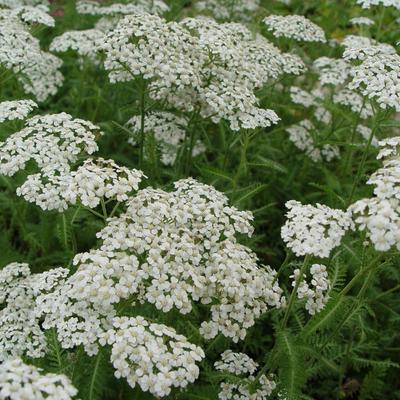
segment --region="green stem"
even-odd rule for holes
[[[187,128],[187,132],[185,140],[185,164],[184,171],[185,175],[189,174],[192,162],[192,155],[195,142],[196,131],[195,130],[196,126],[196,122],[198,118],[200,111],[199,109],[196,109],[193,113],[188,124]]]
[[[145,105],[146,87],[146,83],[144,79],[143,78],[140,87],[140,122],[139,151],[139,168],[141,169],[143,168],[144,156],[144,152],[145,132],[145,117],[146,109],[145,111],[146,103]]]
[[[282,329],[286,328],[289,317],[294,304],[297,293],[299,287],[301,282],[302,282],[304,273],[308,265],[310,260],[310,256],[308,255],[307,255],[304,260],[302,267],[301,267],[299,275],[296,280],[295,286],[290,296],[288,306],[287,306],[282,325]]]
[[[108,217],[107,211],[104,199],[104,197],[100,197],[102,198],[100,199],[103,215],[104,220],[106,220]]]
[[[364,108],[365,104],[365,97],[364,99],[361,108],[357,116],[355,123],[353,127],[352,132],[349,143],[349,146],[347,150],[344,165],[344,171],[347,175],[350,172],[349,169],[351,165],[351,161],[353,157],[354,151],[353,147],[350,145],[353,145],[358,126],[361,119],[361,114]]]
[[[351,192],[348,200],[347,205],[348,206],[352,203],[355,192],[356,189],[364,169],[364,166],[370,149],[372,141],[376,132],[378,126],[378,122],[376,117],[374,123],[374,125],[365,148],[364,151],[363,156],[358,168],[355,180],[353,184]]]
[[[250,141],[250,136],[247,130],[242,130],[241,137],[241,139],[240,160],[238,169],[233,180],[233,187],[235,193],[236,191],[237,187],[240,177],[241,179],[242,173],[247,171],[247,151]]]
[[[120,202],[117,202],[113,208],[109,216],[110,218],[114,216],[114,212],[115,213],[117,209],[120,204]]]
[[[284,269],[287,265],[289,262],[291,254],[290,251],[287,251],[286,256],[283,262],[278,269],[273,281],[272,284],[273,285],[275,284],[279,277],[279,276]]]
[[[95,397],[95,387],[96,379],[100,363],[101,357],[101,351],[99,350],[98,354],[97,354],[95,363],[92,376],[91,379],[89,389],[89,400],[93,400]]]

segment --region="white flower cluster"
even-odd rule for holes
[[[45,353],[46,349],[46,339],[43,331],[40,326],[40,321],[35,312],[35,299],[42,293],[48,292],[61,283],[62,283],[68,272],[68,269],[58,268],[38,274],[31,275],[28,264],[12,263],[0,270],[0,303],[1,307],[0,314],[0,363],[10,358],[25,355],[34,358],[42,357]]]
[[[221,360],[217,361],[214,365],[216,369],[233,374],[241,379],[235,378],[239,382],[233,383],[221,382],[220,386],[221,390],[218,396],[219,400],[267,400],[277,386],[272,375],[268,377],[264,374],[256,377],[255,375],[258,365],[250,357],[243,353],[235,353],[230,350],[227,350],[221,354]]]
[[[395,55],[396,51],[394,47],[386,43],[380,43],[373,39],[363,36],[347,35],[341,44],[343,45],[345,49],[343,53],[343,58],[347,61],[358,60],[362,61],[369,57],[372,57],[378,55]]]
[[[315,162],[319,162],[324,159],[329,162],[340,155],[338,147],[334,145],[326,144],[319,146],[313,136],[313,133],[316,132],[316,128],[310,120],[306,119],[296,124],[292,125],[285,129],[289,136],[290,141],[299,149],[303,151]]]
[[[259,36],[254,39],[250,31],[242,25],[233,23],[220,24],[209,18],[189,18],[179,22],[167,22],[160,17],[147,14],[138,14],[128,16],[121,20],[115,29],[108,34],[103,49],[106,54],[105,68],[110,71],[109,75],[112,82],[131,80],[134,76],[141,76],[145,79],[151,79],[150,94],[154,99],[165,99],[182,111],[192,111],[199,108],[202,117],[209,117],[216,123],[222,119],[228,120],[232,129],[266,127],[278,122],[278,117],[273,111],[258,108],[254,90],[261,87],[268,81],[276,78],[284,72],[298,74],[304,69],[304,65],[298,57],[290,54],[283,54],[263,37]]]
[[[201,0],[195,3],[195,8],[200,12],[208,12],[212,14],[216,19],[223,20],[227,20],[231,21],[236,19],[236,18],[241,20],[246,21],[250,20],[251,14],[258,10],[260,4],[260,0],[236,0],[233,4],[231,0]]]
[[[30,100],[16,100],[12,101],[5,101],[0,103],[0,123],[8,120],[25,119],[30,112],[34,109],[38,107],[38,106],[34,101]]]
[[[185,336],[177,334],[175,330],[164,325],[149,322],[141,317],[116,317],[113,321],[113,327],[100,336],[100,343],[103,345],[107,344],[112,346],[111,361],[116,371],[114,375],[118,378],[126,378],[129,385],[133,388],[138,384],[144,392],[148,391],[158,397],[163,397],[168,395],[173,387],[182,388],[195,381],[199,374],[199,367],[195,364],[206,356],[201,348],[189,342]]]
[[[27,26],[20,20],[18,16],[13,15],[14,9],[10,10],[2,10],[0,13],[0,47],[2,50],[0,53],[0,66],[13,71],[26,92],[34,95],[38,101],[44,101],[50,96],[55,94],[63,81],[63,77],[59,70],[63,62],[53,55],[41,50],[39,40],[31,35]]]
[[[309,92],[300,88],[301,87],[293,86],[290,89],[290,95],[293,102],[297,104],[300,104],[307,108],[314,107],[314,116],[316,120],[324,124],[328,124],[331,122],[332,116],[329,110],[327,110],[322,104],[323,99],[324,101],[325,94],[320,88],[316,88]]]
[[[69,50],[75,51],[79,56],[88,58],[92,61],[98,63],[98,49],[100,44],[104,41],[105,37],[104,33],[98,29],[86,29],[88,30],[74,31],[68,31],[54,38],[50,45],[50,50],[54,52],[65,52]]]
[[[154,134],[154,138],[158,142],[161,154],[161,162],[165,165],[173,165],[180,147],[183,143],[185,139],[185,128],[188,122],[185,118],[179,117],[172,113],[168,112],[153,112],[146,115],[144,125],[144,130],[146,134]],[[133,116],[126,124],[129,129],[131,129],[135,136],[140,132],[141,124],[141,116]],[[205,151],[205,146],[198,140],[193,147],[192,154],[195,157]],[[136,145],[136,138],[131,138],[127,141],[132,145]]]
[[[41,326],[45,329],[56,329],[58,340],[63,348],[73,348],[82,345],[88,355],[96,355],[99,349],[98,340],[101,334],[112,327],[112,319],[117,315],[113,306],[97,306],[92,303],[89,298],[83,298],[77,294],[79,288],[75,288],[71,285],[77,280],[73,274],[65,283],[54,291],[40,296],[36,300],[35,314],[43,321]],[[92,293],[94,298],[96,293]],[[75,295],[78,299],[72,297]]]
[[[108,224],[98,235],[104,241],[101,250],[108,252],[122,251],[136,254],[145,259],[140,268],[147,272],[146,284],[141,295],[142,299],[155,305],[157,309],[167,312],[174,307],[184,314],[192,310],[192,301],[200,301],[204,304],[209,304],[213,300],[211,307],[211,320],[202,322],[201,333],[207,339],[215,337],[219,332],[235,341],[244,338],[247,329],[254,324],[256,318],[270,306],[281,306],[283,300],[281,296],[282,292],[277,284],[272,284],[275,274],[270,268],[260,269],[257,265],[257,258],[249,249],[237,243],[234,236],[236,232],[250,235],[254,229],[250,226],[251,214],[227,206],[227,198],[213,188],[190,179],[175,182],[176,191],[171,193],[153,189],[144,189],[128,202],[127,212],[119,217],[111,219]]]
[[[314,315],[322,310],[325,306],[329,299],[328,291],[330,287],[330,283],[327,271],[325,265],[313,264],[310,269],[311,279],[311,286],[304,280],[304,276],[300,278],[300,270],[295,268],[294,273],[291,277],[293,279],[292,286],[295,287],[297,279],[302,279],[298,288],[297,295],[299,299],[306,299],[305,307],[310,315]]]
[[[4,362],[1,366],[0,371],[0,399],[15,400],[71,400],[77,395],[78,391],[72,384],[68,378],[64,375],[58,374],[43,374],[41,369],[23,363],[21,359],[18,358]]]
[[[330,208],[324,205],[318,204],[316,206],[308,205],[302,205],[299,201],[291,200],[286,203],[286,207],[290,211],[286,214],[287,220],[281,230],[281,236],[285,243],[297,256],[312,255],[318,257],[327,258],[335,247],[339,246],[342,238],[349,229],[353,229],[353,224],[350,212]]]
[[[45,25],[51,27],[55,27],[55,22],[53,17],[48,14],[49,10],[49,7],[44,5],[33,6],[25,5],[16,7],[12,7],[11,10],[0,10],[0,14],[2,14],[7,18],[18,19],[23,22],[27,24],[40,24]]]
[[[357,93],[351,90],[347,89],[343,89],[338,92],[334,94],[332,99],[334,103],[349,107],[353,112],[359,114],[361,119],[366,119],[373,116],[373,110],[371,104],[367,100]]]
[[[258,364],[245,353],[236,353],[229,349],[221,353],[221,360],[214,363],[214,366],[217,370],[224,371],[234,374],[238,376],[248,374],[253,375],[258,368]]]
[[[299,15],[291,15],[285,16],[275,15],[271,15],[263,19],[263,21],[267,26],[269,31],[271,31],[275,37],[283,37],[299,41],[312,42],[326,42],[325,32],[317,25],[303,16]]]
[[[400,155],[399,151],[400,143],[400,137],[394,137],[379,142],[381,150],[377,158],[383,158],[383,166],[372,174],[367,183],[371,184],[375,186],[373,197],[359,200],[348,208],[354,214],[356,223],[359,229],[366,232],[369,239],[373,244],[377,251],[389,251],[393,246],[400,250]]]
[[[320,57],[313,62],[313,67],[319,75],[319,81],[321,85],[331,85],[335,86],[344,84],[350,76],[351,66],[348,62],[342,59],[337,59],[326,57]]]
[[[192,311],[192,301],[200,301],[204,304],[210,304],[211,321],[203,321],[200,332],[207,338],[215,337],[220,332],[236,341],[245,336],[247,328],[254,324],[254,320],[270,306],[280,307],[284,302],[282,291],[275,281],[276,273],[268,267],[258,268],[255,254],[235,241],[235,233],[252,234],[251,215],[228,206],[226,197],[211,187],[186,179],[175,183],[176,191],[171,193],[149,188],[139,191],[137,195],[129,200],[126,213],[111,219],[98,235],[103,241],[100,249],[76,255],[73,261],[77,271],[53,290],[37,295],[33,313],[42,323],[43,329],[55,328],[63,349],[82,345],[89,355],[97,354],[99,345],[112,345],[112,362],[117,371],[115,376],[127,378],[130,385],[139,384],[141,388],[158,396],[167,395],[173,386],[182,387],[197,379],[198,367],[194,364],[204,357],[203,351],[164,325],[152,324],[141,318],[116,317],[119,304],[123,300],[130,302],[139,301],[152,303],[157,309],[167,312],[174,307],[184,314]]]
[[[64,196],[68,202],[75,203],[78,199],[85,207],[94,208],[98,206],[102,197],[109,199],[115,199],[120,202],[127,200],[130,193],[134,190],[138,190],[139,184],[143,176],[141,171],[119,166],[112,160],[106,160],[101,158],[87,160],[75,171],[71,172],[71,180],[68,192]]]
[[[349,23],[352,25],[365,25],[369,26],[374,25],[375,22],[371,19],[367,17],[355,17],[351,19],[350,18]]]
[[[0,6],[3,6],[9,8],[15,8],[23,6],[37,6],[35,5],[49,6],[49,1],[47,0],[0,0]]]
[[[349,73],[351,80],[348,84],[348,89],[360,91],[362,95],[370,99],[375,99],[381,108],[393,107],[396,111],[400,111],[400,90],[398,83],[400,76],[400,57],[393,46],[384,43],[380,43],[372,39],[366,37],[350,35],[346,37],[342,44],[346,48],[343,54],[344,62],[352,61],[356,61],[355,65],[351,66]]]
[[[27,176],[27,180],[17,190],[17,194],[45,209],[52,210],[52,209],[63,210],[67,208],[67,203],[65,197],[71,179],[70,172],[70,164],[74,163],[82,153],[90,154],[97,150],[96,137],[101,134],[98,127],[87,121],[72,118],[69,114],[62,113],[42,116],[37,116],[27,120],[25,128],[13,134],[0,144],[0,173],[11,177],[20,170],[25,168],[28,161],[33,160],[41,172]]]
[[[392,6],[400,10],[400,0],[357,0],[357,3],[361,5],[364,8],[369,8],[373,6],[383,5],[384,7],[388,7]]]
[[[398,83],[400,79],[400,56],[397,54],[377,54],[377,55],[365,58],[361,64],[353,67],[352,74],[353,78],[349,85],[349,89],[357,89],[361,91],[362,95],[371,99],[375,99],[381,108],[385,109],[391,107],[400,112],[400,87]]]
[[[100,5],[97,1],[79,0],[76,4],[76,9],[79,14],[100,15],[106,16],[135,14],[145,12],[157,14],[163,14],[169,10],[169,6],[162,0],[137,0],[132,2],[122,3],[114,3],[108,6]]]

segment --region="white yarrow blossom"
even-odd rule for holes
[[[298,287],[297,296],[300,299],[306,299],[305,307],[310,315],[314,315],[322,310],[325,306],[329,299],[328,291],[330,287],[330,283],[327,271],[325,266],[320,264],[313,264],[310,269],[311,279],[311,284],[308,284],[304,279],[304,275],[300,278],[300,270],[295,268],[294,273],[291,277],[293,279],[292,286],[294,287],[298,279],[301,279],[300,283]]]
[[[291,15],[285,16],[275,15],[271,15],[263,19],[263,21],[275,37],[283,37],[299,41],[312,42],[326,42],[325,32],[317,25],[303,16],[299,15]]]
[[[221,353],[221,359],[215,362],[214,365],[215,369],[222,371],[228,372],[239,376],[248,374],[253,375],[258,368],[258,364],[245,353],[236,353],[229,349]]]
[[[254,129],[258,127],[268,127],[277,123],[279,119],[273,110],[258,108],[258,100],[254,93],[256,89],[263,87],[266,82],[284,73],[300,74],[304,69],[304,64],[297,56],[282,53],[262,36],[253,37],[252,33],[243,25],[235,23],[219,24],[210,18],[187,18],[179,22],[168,22],[157,16],[146,14],[133,14],[121,20],[113,31],[109,32],[102,47],[106,54],[105,67],[112,82],[132,80],[136,76],[149,80],[150,96],[157,100],[166,100],[178,110],[192,112],[198,109],[202,117],[209,118],[216,124],[222,119],[227,119],[232,130],[237,130],[241,128]]]
[[[381,149],[377,159],[383,159],[383,166],[371,175],[367,183],[375,186],[373,197],[359,200],[350,206],[349,210],[353,213],[356,224],[361,231],[366,231],[367,236],[374,246],[377,251],[388,251],[393,247],[400,249],[400,157],[399,149],[400,142],[400,137],[392,137],[379,142]]]
[[[371,105],[367,100],[357,93],[351,90],[347,89],[343,89],[338,92],[334,94],[332,99],[334,103],[349,107],[353,112],[359,114],[360,118],[365,119],[373,116],[373,110]]]
[[[10,10],[0,10],[0,13],[6,14],[10,18],[16,18],[23,22],[27,24],[40,24],[51,27],[55,27],[55,21],[53,17],[48,14],[49,10],[49,7],[44,5],[31,6],[27,5],[22,6],[14,7]]]
[[[221,20],[238,20],[249,21],[251,18],[251,14],[258,10],[260,6],[260,0],[236,0],[233,4],[231,0],[200,0],[195,3],[195,8],[200,12],[208,12],[212,14],[216,19]]]
[[[176,190],[171,193],[149,188],[141,190],[127,202],[127,212],[116,218],[110,219],[107,225],[97,236],[104,241],[100,250],[108,253],[137,254],[142,261],[138,268],[145,273],[135,273],[139,280],[133,287],[138,293],[138,300],[152,303],[157,309],[167,312],[174,308],[183,314],[191,312],[193,301],[199,301],[204,304],[210,304],[211,318],[201,324],[200,333],[207,339],[213,338],[220,332],[236,342],[245,337],[247,329],[255,324],[255,319],[263,313],[270,306],[280,307],[284,302],[282,291],[274,280],[277,273],[268,267],[260,268],[257,264],[257,258],[254,253],[236,241],[235,234],[240,233],[250,235],[253,231],[251,224],[252,217],[250,213],[241,211],[229,206],[227,198],[210,186],[201,184],[192,179],[186,179],[175,183]]]
[[[334,145],[326,144],[321,146],[317,146],[313,136],[317,133],[317,129],[311,121],[307,119],[305,119],[296,124],[289,126],[285,130],[289,135],[289,140],[299,149],[305,152],[310,159],[315,162],[321,162],[323,159],[329,162],[340,155],[338,147]]]
[[[117,165],[113,160],[105,160],[101,158],[89,159],[75,171],[71,172],[71,180],[67,190],[69,190],[65,197],[68,202],[75,203],[77,200],[89,208],[95,208],[100,204],[101,198],[110,199],[116,199],[119,203],[128,200],[128,195],[134,191],[138,190],[139,184],[144,175],[141,171]]]
[[[390,7],[392,6],[400,10],[400,0],[357,0],[358,5],[359,4],[364,8],[369,8],[372,6],[377,6],[381,5],[385,7]]]
[[[327,85],[331,85],[335,86],[344,84],[350,76],[351,64],[346,61],[342,59],[337,59],[326,57],[320,57],[313,62],[313,66],[314,70],[318,73],[319,77],[319,81],[322,86]]]
[[[39,274],[35,274],[31,275],[28,264],[18,263],[11,263],[0,270],[0,308],[0,363],[7,359],[24,355],[34,358],[44,357],[46,350],[46,340],[45,335],[40,325],[40,321],[35,312],[35,306],[36,298],[43,293],[49,292],[62,283],[68,273],[68,269],[58,268],[49,270]]]
[[[374,25],[375,22],[371,19],[367,17],[355,17],[349,20],[349,21],[351,25],[364,25],[369,26]]]
[[[0,123],[6,121],[15,120],[17,119],[22,120],[26,118],[32,110],[38,107],[38,106],[34,101],[30,100],[15,100],[11,101],[5,101],[0,103]]]
[[[79,0],[76,4],[76,9],[79,14],[110,16],[127,15],[147,12],[153,14],[163,14],[169,10],[169,6],[162,0],[138,0],[125,3],[116,3],[108,5],[102,5],[95,1],[85,0]]]
[[[50,50],[54,52],[65,52],[69,50],[76,51],[79,56],[83,57],[87,57],[94,62],[98,62],[98,49],[100,44],[104,41],[105,35],[100,29],[88,29],[87,30],[75,31],[68,31],[54,38],[50,45]]]
[[[19,17],[12,14],[14,10],[4,10],[0,12],[0,66],[12,71],[16,76],[17,80],[21,83],[26,93],[33,94],[37,100],[41,102],[46,100],[50,96],[56,94],[58,87],[63,83],[63,77],[59,70],[63,62],[53,55],[41,50],[39,40],[32,36],[27,25],[20,21]]]
[[[10,400],[20,400],[24,399],[28,400],[72,400],[77,395],[78,391],[72,384],[69,378],[61,374],[44,374],[41,369],[23,363],[22,359],[16,358],[5,362],[1,365],[0,372],[0,398]]]
[[[400,56],[397,54],[377,54],[377,55],[366,57],[361,64],[353,67],[351,73],[353,78],[349,85],[349,89],[356,89],[360,91],[362,95],[375,100],[382,109],[393,108],[399,112],[400,110]]]
[[[286,244],[294,253],[297,256],[313,255],[317,257],[327,258],[333,249],[340,245],[341,239],[349,229],[353,229],[354,225],[352,221],[350,212],[330,208],[324,205],[318,204],[316,206],[308,205],[302,205],[299,201],[291,200],[285,204],[289,211],[286,215],[287,220],[281,230],[281,237]]]
[[[40,173],[28,175],[25,182],[17,190],[17,194],[24,197],[28,201],[35,203],[42,208],[50,210],[54,209],[63,210],[67,208],[67,203],[65,199],[67,189],[70,183],[70,165],[78,160],[80,154],[91,154],[97,150],[96,137],[103,134],[97,126],[87,121],[79,119],[73,119],[69,114],[61,113],[34,117],[27,120],[25,128],[9,136],[4,142],[0,143],[0,174],[12,176],[20,170],[25,169],[26,165],[30,160],[34,161]]]
[[[231,350],[227,350],[221,354],[221,360],[217,361],[214,365],[216,369],[235,376],[235,383],[220,382],[220,391],[218,395],[218,400],[264,400],[268,399],[276,387],[273,375],[267,376],[263,374],[259,375],[255,375],[258,365],[250,357],[243,353],[235,353]]]
[[[100,343],[111,345],[111,362],[116,370],[115,374],[116,378],[126,378],[129,385],[133,388],[138,384],[144,392],[148,391],[158,397],[163,397],[169,395],[173,387],[183,388],[197,379],[200,371],[196,363],[201,361],[205,356],[204,351],[199,347],[189,342],[185,336],[177,334],[175,330],[167,326],[149,322],[141,317],[116,317],[113,321],[113,327],[100,336]]]

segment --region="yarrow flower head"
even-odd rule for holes
[[[146,12],[154,14],[163,14],[169,10],[169,6],[161,0],[140,0],[124,3],[114,3],[107,6],[99,4],[97,1],[83,0],[79,0],[76,5],[76,9],[79,14],[99,15],[108,16],[136,14]]]
[[[321,146],[317,146],[314,140],[313,136],[313,132],[317,132],[317,129],[314,125],[310,120],[306,119],[301,121],[297,124],[292,125],[285,129],[288,134],[289,132],[289,140],[299,149],[305,152],[314,162],[318,162],[324,159],[328,162],[335,158],[339,157],[339,149],[335,145],[325,144]]]
[[[367,183],[375,186],[373,197],[360,200],[351,205],[349,209],[354,215],[356,224],[361,231],[366,231],[367,236],[374,246],[377,251],[387,251],[394,247],[400,249],[400,151],[400,137],[392,137],[379,142],[381,149],[377,159],[383,159],[383,166],[371,175]]]
[[[0,372],[0,398],[11,400],[31,399],[40,400],[70,400],[74,399],[78,392],[69,379],[65,375],[57,374],[43,374],[41,369],[23,363],[22,359],[16,358],[17,359],[8,360],[1,365]]]
[[[364,25],[369,26],[374,25],[375,22],[371,19],[367,17],[355,17],[349,20],[350,24],[355,25]]]
[[[38,107],[38,106],[34,101],[30,100],[15,100],[13,101],[5,101],[0,103],[0,123],[6,121],[20,119],[20,120],[25,119],[32,110]]]
[[[221,354],[221,360],[217,361],[214,365],[217,370],[223,371],[232,374],[235,378],[235,383],[220,382],[221,389],[218,396],[219,400],[237,400],[241,399],[252,400],[264,400],[268,399],[276,387],[273,375],[267,376],[263,374],[259,376],[255,375],[258,365],[250,357],[243,353],[235,353],[231,350],[227,350]]]
[[[68,31],[54,38],[50,45],[50,50],[54,52],[65,52],[69,50],[74,50],[80,57],[86,57],[97,64],[99,63],[98,56],[98,51],[100,44],[104,41],[105,35],[100,29],[88,29],[87,30],[75,31]]]
[[[400,9],[400,0],[357,0],[357,3],[361,5],[364,8],[369,8],[372,6],[377,6],[382,5],[385,7],[390,7],[392,6],[396,8],[396,9]]]
[[[146,273],[143,277],[147,283],[140,295],[141,300],[154,304],[157,309],[167,312],[174,307],[184,314],[192,311],[192,301],[200,301],[204,304],[209,304],[214,299],[211,309],[212,320],[202,322],[201,333],[206,338],[213,338],[220,332],[236,341],[245,336],[247,328],[253,325],[256,317],[266,310],[268,305],[280,307],[282,303],[281,290],[277,284],[273,284],[275,273],[268,267],[261,269],[257,266],[257,258],[250,250],[236,242],[235,233],[239,233],[251,235],[253,229],[250,223],[252,217],[250,213],[240,211],[227,205],[227,198],[211,187],[189,179],[175,182],[176,191],[171,193],[153,189],[143,189],[128,202],[127,212],[119,217],[110,220],[108,224],[98,235],[104,242],[100,249],[107,252],[126,252],[147,256],[141,267]]]
[[[34,95],[37,100],[41,102],[46,100],[50,96],[55,94],[63,81],[63,77],[59,70],[63,62],[53,55],[41,50],[39,40],[32,36],[27,25],[22,22],[18,15],[14,15],[14,9],[0,11],[0,47],[2,50],[0,54],[0,65],[14,73],[26,92]],[[27,15],[31,15],[29,11]]]
[[[360,118],[365,119],[369,118],[369,117],[373,116],[373,110],[371,104],[367,100],[357,93],[351,90],[347,89],[343,89],[338,92],[334,94],[332,99],[334,103],[349,107],[354,113],[359,114]]]
[[[340,245],[341,239],[349,229],[353,229],[353,224],[350,213],[345,211],[330,208],[324,205],[318,204],[316,206],[308,205],[302,205],[299,201],[292,200],[285,203],[289,211],[286,215],[287,220],[281,230],[281,237],[289,248],[298,256],[313,255],[317,257],[327,258],[333,249]]]
[[[327,271],[325,266],[320,264],[313,264],[310,269],[311,279],[311,286],[304,279],[304,275],[300,278],[300,269],[295,269],[291,278],[293,278],[292,286],[295,286],[298,279],[301,279],[298,287],[297,296],[300,299],[306,299],[305,307],[310,315],[314,315],[322,310],[325,306],[329,299],[328,291],[330,287],[330,283]]]
[[[144,392],[148,391],[158,397],[164,397],[171,392],[172,387],[184,387],[196,380],[199,374],[199,367],[195,364],[205,357],[203,350],[199,347],[191,343],[182,335],[177,334],[175,330],[164,325],[154,323],[150,323],[141,317],[116,317],[113,321],[113,327],[100,336],[100,343],[111,345],[111,362],[116,369],[115,376],[119,378],[126,378],[129,385],[133,388],[138,384]]]
[[[275,15],[271,15],[263,19],[264,22],[275,37],[283,37],[299,41],[312,42],[326,42],[325,32],[317,25],[303,16],[299,15],[291,15],[285,16]]]
[[[90,154],[97,150],[96,138],[101,134],[99,128],[90,122],[79,119],[73,119],[69,114],[62,113],[50,115],[37,116],[27,120],[25,128],[9,136],[6,141],[0,144],[0,173],[11,177],[17,172],[25,168],[28,161],[33,160],[39,169],[40,173],[29,175],[25,182],[17,190],[17,194],[38,205],[44,209],[55,209],[62,210],[68,207],[64,195],[70,183],[71,164],[77,161],[79,154]]]
[[[214,367],[218,370],[228,372],[234,374],[238,376],[243,375],[253,375],[258,368],[258,364],[245,353],[236,353],[229,349],[225,351],[221,354],[221,360],[214,363]]]
[[[22,6],[13,7],[9,10],[0,10],[0,14],[6,15],[10,18],[18,19],[23,22],[27,24],[40,24],[51,27],[55,27],[55,22],[53,17],[48,14],[49,10],[49,7],[45,5],[29,6],[31,5],[20,5]]]
[[[158,142],[161,154],[161,162],[165,165],[170,165],[174,164],[179,148],[184,142],[186,133],[185,132],[185,128],[189,122],[185,118],[179,117],[172,113],[166,112],[153,112],[145,116],[144,131],[147,135],[154,134],[154,138]],[[140,131],[141,127],[141,116],[133,116],[126,124],[129,129],[133,132],[134,137],[129,139],[130,144],[135,145],[137,141],[136,138]],[[204,152],[206,147],[199,141],[194,144],[192,151],[194,157]]]
[[[343,53],[343,58],[347,61],[360,60],[362,61],[369,57],[372,57],[378,55],[395,55],[396,51],[394,47],[386,43],[381,43],[373,39],[363,36],[347,35],[341,44],[343,45],[345,49]]]
[[[43,357],[47,347],[45,335],[40,325],[40,321],[35,312],[35,303],[36,299],[40,294],[49,292],[62,283],[68,273],[68,269],[58,268],[38,274],[31,275],[28,264],[12,263],[0,270],[0,288],[1,292],[0,299],[0,362],[15,357],[26,355],[33,358]]]
[[[260,0],[240,0],[236,1],[232,4],[231,0],[201,0],[195,3],[195,8],[200,12],[208,12],[212,14],[217,20],[240,20],[247,21],[251,19],[251,14],[258,10],[260,6]]]
[[[134,191],[138,190],[139,184],[144,174],[140,171],[131,169],[117,165],[113,160],[106,160],[102,158],[86,160],[76,171],[71,172],[71,182],[65,197],[69,202],[74,203],[78,200],[84,205],[90,208],[94,208],[100,204],[101,198],[110,199],[115,199],[120,202],[128,200],[128,195]]]
[[[110,71],[109,75],[112,82],[132,80],[137,75],[149,81],[150,96],[158,100],[166,100],[181,111],[192,112],[199,109],[201,115],[217,123],[222,119],[226,119],[234,131],[242,128],[253,129],[259,127],[268,127],[278,122],[279,118],[272,110],[262,109],[257,106],[258,101],[254,93],[255,89],[260,88],[268,81],[277,77],[284,72],[298,74],[304,69],[304,63],[297,57],[290,54],[283,54],[263,37],[259,36],[255,38],[247,28],[240,24],[230,23],[220,24],[209,18],[188,18],[178,22],[167,22],[159,17],[146,14],[135,14],[126,17],[118,23],[117,27],[108,34],[102,48],[106,55],[105,68]]]
[[[318,73],[319,77],[319,81],[322,86],[327,85],[331,85],[335,86],[344,84],[350,76],[351,65],[343,59],[337,59],[326,57],[320,57],[313,62],[313,66],[314,70]]]
[[[361,91],[362,95],[375,100],[382,109],[393,108],[397,111],[400,111],[400,89],[398,84],[400,77],[400,56],[397,54],[377,54],[376,56],[367,57],[360,65],[354,66],[351,73],[353,78],[349,85],[349,89],[357,89]]]

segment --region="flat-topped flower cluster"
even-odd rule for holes
[[[158,16],[141,13],[128,16],[121,20],[115,29],[109,32],[102,48],[106,55],[105,66],[112,82],[128,81],[140,76],[151,81],[150,86],[151,96],[157,99],[165,99],[179,110],[188,111],[199,110],[202,117],[210,117],[214,123],[226,118],[229,122],[231,129],[266,127],[277,122],[279,118],[272,110],[261,109],[257,105],[258,101],[253,91],[261,87],[268,81],[284,73],[298,74],[304,69],[304,65],[298,56],[283,53],[261,36],[253,37],[252,33],[243,25],[235,23],[226,23],[220,24],[209,18],[204,17],[184,19],[180,22],[167,22]]]

